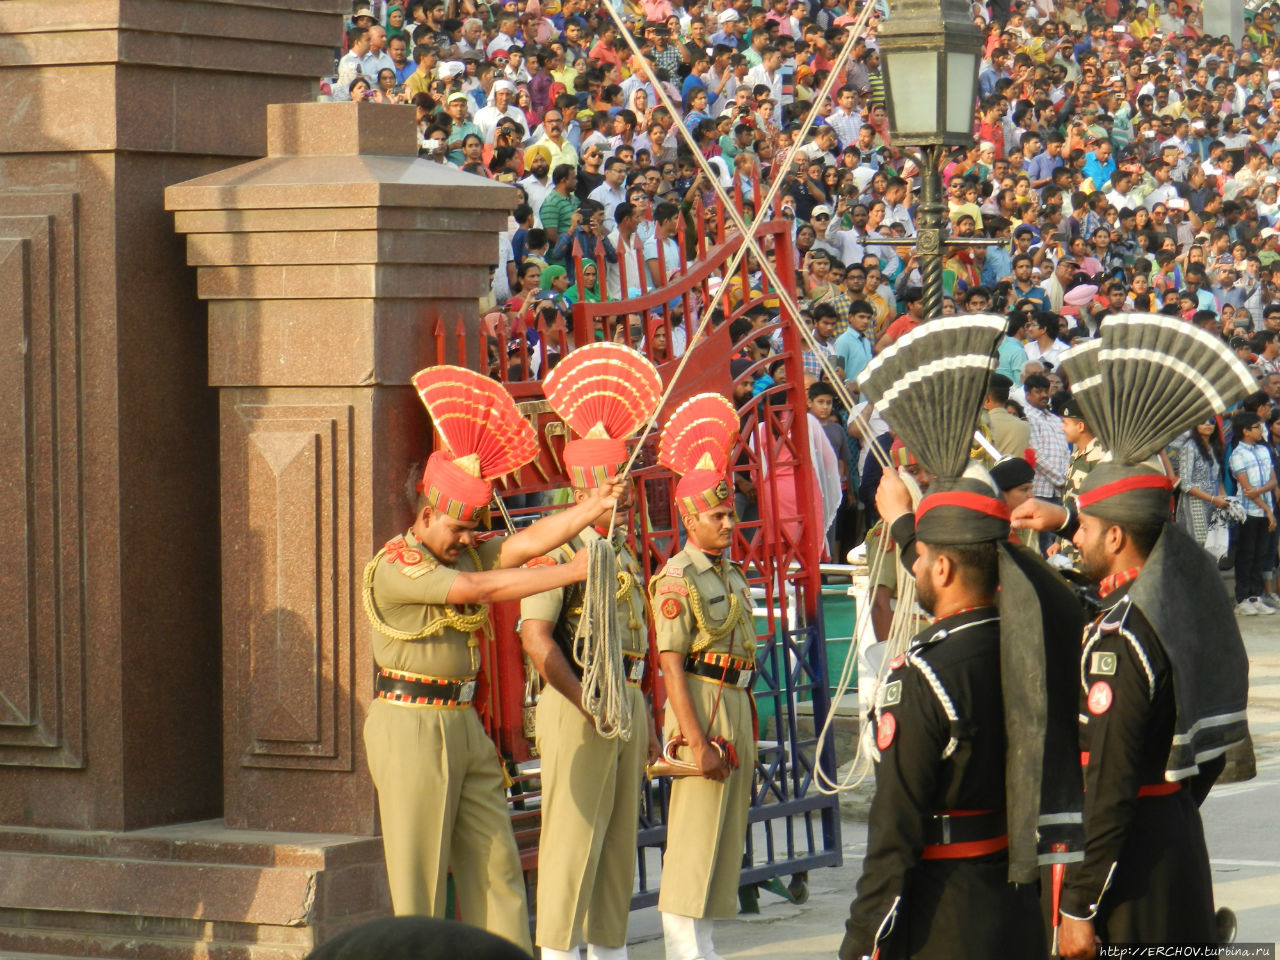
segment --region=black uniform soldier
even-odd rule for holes
[[[1085,788],[1086,859],[1068,868],[1061,898],[1060,952],[1065,958],[1092,958],[1099,944],[1212,942],[1216,937],[1210,868],[1198,808],[1221,769],[1226,748],[1246,737],[1247,660],[1228,597],[1211,558],[1169,519],[1171,483],[1163,473],[1143,462],[1186,429],[1227,408],[1254,387],[1248,371],[1222,343],[1179,321],[1151,315],[1109,316],[1100,339],[1062,358],[1082,411],[1112,458],[1092,469],[1072,510],[1029,501],[1017,514],[1018,524],[1070,534],[1081,555],[1083,573],[1098,581],[1104,610],[1085,632],[1079,668],[1080,742]],[[1125,358],[1105,365],[1108,355]]]
[[[864,865],[839,957],[843,958],[1038,957],[1048,951],[1038,898],[1039,864],[1078,857],[1081,844],[1080,787],[1070,767],[1074,745],[1073,671],[1080,614],[1069,588],[1036,555],[1009,540],[1009,509],[984,469],[968,465],[971,440],[1005,323],[1001,317],[967,317],[962,321],[936,320],[905,337],[869,365],[859,383],[934,480],[913,517],[905,487],[896,475],[885,473],[876,502],[916,579],[919,603],[935,620],[915,637],[907,653],[893,660],[871,716],[879,756]]]

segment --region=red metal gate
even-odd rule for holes
[[[733,457],[735,478],[745,477],[757,493],[757,509],[737,526],[732,556],[743,563],[755,596],[760,677],[755,690],[762,720],[748,850],[744,885],[840,862],[838,802],[814,789],[814,771],[819,762],[834,777],[834,754],[830,742],[820,757],[815,736],[798,728],[795,704],[810,699],[817,719],[825,715],[829,701],[821,608],[819,561],[824,539],[816,480],[810,455],[800,336],[784,307],[776,323],[754,330],[748,339],[781,333],[783,352],[755,364],[739,378],[752,378],[765,363],[785,359],[785,380],[740,405],[741,438]],[[777,305],[778,299],[765,282],[752,285],[749,256],[725,282],[737,291],[719,304],[725,319],[693,340],[698,318],[743,238],[726,228],[721,210],[698,203],[682,217],[679,272],[665,285],[650,289],[643,262],[617,264],[622,289],[638,288],[641,294],[618,303],[577,303],[568,322],[536,316],[525,329],[510,320],[481,332],[478,357],[488,373],[506,384],[542,439],[539,457],[501,490],[515,524],[547,510],[539,495],[568,486],[561,457],[566,430],[546,404],[537,374],[549,370],[557,356],[600,338],[617,338],[638,347],[653,360],[668,385],[678,363],[672,353],[653,354],[657,329],[671,345],[681,324],[693,353],[657,423],[688,396],[709,390],[734,395],[728,362],[744,345],[730,342],[730,323],[758,304]],[[516,633],[518,603],[494,606],[495,640],[485,652],[485,672],[490,681],[480,706],[488,727],[504,755],[517,764],[534,756],[526,725],[526,667]],[[655,465],[656,429],[636,462],[637,498],[631,542],[648,576],[681,548],[671,472]],[[636,907],[656,901],[656,889],[648,880],[664,838],[665,790],[655,789],[648,799],[640,836],[640,887]],[[777,217],[752,227],[762,247],[773,252],[778,273],[794,297],[794,256],[790,221]],[[436,325],[437,357],[475,355],[460,324],[451,334],[443,321]],[[536,861],[536,814],[517,796],[517,831],[530,866]],[[652,647],[648,675],[655,679],[654,701],[659,717],[664,696]],[[605,265],[603,250],[578,250],[574,259],[579,289],[583,289],[580,261],[584,252]]]

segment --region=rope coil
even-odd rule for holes
[[[602,539],[588,542],[588,567],[582,612],[579,618],[573,644],[574,659],[583,672],[581,683],[581,706],[593,719],[597,733],[604,738],[630,741],[632,734],[631,702],[627,689],[621,638],[617,629],[618,592],[615,585],[620,583],[617,556],[610,540]]]

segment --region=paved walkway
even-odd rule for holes
[[[1203,808],[1218,905],[1232,906],[1239,918],[1239,941],[1275,943],[1280,940],[1280,831],[1275,814],[1280,807],[1280,616],[1240,618],[1251,662],[1250,723],[1259,775],[1249,782],[1217,786]],[[799,907],[762,891],[759,916],[717,923],[715,938],[718,951],[728,960],[775,958],[782,960],[832,959],[838,950],[852,892],[860,871],[866,832],[866,796],[856,796],[844,805],[845,865],[810,873],[810,899]],[[632,960],[664,960],[658,914],[652,909],[632,914]]]

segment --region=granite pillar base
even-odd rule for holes
[[[0,956],[42,958],[106,958],[127,960],[295,960],[348,928],[391,913],[381,846],[378,838],[231,830],[219,819],[122,833],[0,827]]]

